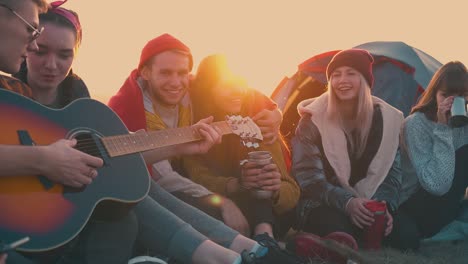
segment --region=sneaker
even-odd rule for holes
[[[355,251],[359,248],[356,241],[353,236],[347,233],[343,232],[333,232],[322,238],[325,240],[331,240],[336,242],[341,245],[343,245],[352,250]],[[331,261],[337,263],[347,263],[348,258],[334,251],[328,250],[328,256]]]
[[[166,264],[168,263],[161,259],[156,257],[146,256],[140,256],[132,258],[128,262],[128,264]]]
[[[304,259],[295,255],[291,252],[285,249],[281,249],[276,240],[272,238],[266,233],[257,235],[253,238],[262,246],[268,249],[267,253],[261,257],[256,257],[258,262],[255,263],[270,264],[301,264],[306,263]]]
[[[287,248],[293,252],[297,255],[303,257],[315,258],[324,259],[326,255],[326,249],[320,244],[316,241],[323,239],[319,236],[314,234],[308,233],[301,233],[296,235],[291,243],[287,243]]]
[[[301,257],[310,258],[314,258],[319,259],[325,261],[329,261],[333,263],[347,263],[348,258],[345,256],[343,256],[342,250],[331,250],[325,246],[321,243],[329,240],[339,244],[340,245],[344,245],[346,249],[349,248],[353,250],[357,250],[358,248],[356,240],[350,235],[346,233],[342,232],[333,232],[322,238],[322,237],[309,233],[304,232],[297,235],[293,238],[292,245],[288,243],[288,247],[297,255]]]
[[[260,263],[256,256],[255,255],[255,254],[246,250],[244,250],[241,252],[242,264],[255,264]]]

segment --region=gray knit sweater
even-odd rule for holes
[[[455,151],[462,146],[468,143],[468,126],[457,128],[452,128],[447,125],[440,124],[432,121],[426,118],[425,114],[418,112],[407,117],[403,125],[402,156],[403,182],[402,189],[402,196],[400,196],[400,203],[402,203],[421,187],[432,194],[440,196],[448,192],[451,186],[454,177],[455,161]]]

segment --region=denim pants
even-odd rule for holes
[[[18,253],[14,252],[9,253],[7,263],[30,264],[42,263],[71,264],[103,264],[110,263],[123,264],[127,263],[133,251],[133,247],[137,234],[137,221],[134,213],[131,210],[128,214],[110,221],[100,221],[90,220],[78,236],[66,245],[54,251],[23,256]]]
[[[222,222],[187,204],[166,191],[156,183],[152,181],[149,194],[144,200],[134,207],[134,211],[137,217],[139,225],[139,231],[138,238],[139,242],[152,251],[174,258],[184,263],[191,263],[193,253],[204,241],[208,239],[213,241],[224,247],[228,248],[239,233],[228,227]]]

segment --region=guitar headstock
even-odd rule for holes
[[[259,146],[258,141],[262,141],[263,139],[260,129],[250,117],[242,117],[238,115],[236,116],[226,116],[226,120],[230,127],[233,133],[239,136],[242,140],[244,146],[249,147],[258,148]]]

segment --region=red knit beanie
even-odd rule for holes
[[[368,51],[361,49],[347,49],[339,52],[334,56],[330,62],[327,67],[326,74],[328,82],[329,81],[334,70],[340,67],[345,66],[352,67],[363,75],[370,87],[372,87],[374,79],[372,71],[372,64],[374,60],[372,56]]]
[[[165,33],[165,34],[159,36],[151,40],[146,44],[141,53],[140,60],[138,67],[139,70],[148,60],[154,56],[166,51],[171,50],[179,50],[185,52],[189,54],[189,70],[191,70],[193,65],[193,60],[191,52],[189,48],[183,43],[179,40],[169,34]]]

